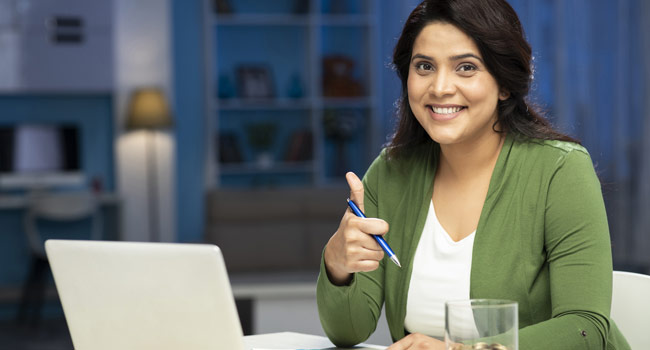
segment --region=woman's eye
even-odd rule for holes
[[[463,64],[457,69],[461,72],[465,73],[469,73],[473,72],[477,70],[477,68],[475,65],[469,64]]]
[[[428,71],[433,69],[433,67],[431,64],[423,62],[416,64],[416,69],[422,71]]]

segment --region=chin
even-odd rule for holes
[[[459,135],[455,135],[446,133],[434,132],[436,133],[430,132],[427,133],[432,140],[441,145],[448,145],[455,144],[460,142],[460,138]]]

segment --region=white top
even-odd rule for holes
[[[463,239],[457,242],[453,241],[437,219],[432,201],[431,202],[422,234],[415,253],[407,300],[405,324],[405,329],[411,333],[420,333],[430,336],[440,338],[444,338],[445,314],[444,302],[451,300],[460,300],[469,299],[470,277],[473,247],[475,231]]]

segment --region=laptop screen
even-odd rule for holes
[[[217,246],[204,244],[151,243],[128,242],[47,240],[46,250],[75,349],[139,349],[176,350],[223,349],[244,350],[243,335],[222,254]]]

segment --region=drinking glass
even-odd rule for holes
[[[450,301],[445,304],[445,342],[447,350],[518,350],[518,307],[517,302],[507,300],[485,299],[472,299],[459,301]]]

